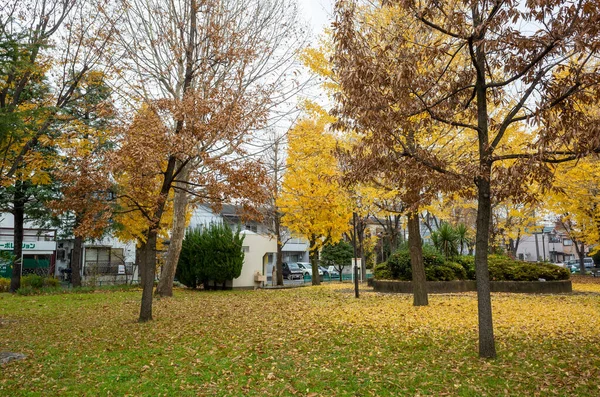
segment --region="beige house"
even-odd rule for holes
[[[244,230],[240,233],[244,235],[243,249],[244,253],[244,261],[241,273],[239,277],[233,280],[232,287],[237,289],[252,288],[265,285],[266,278],[262,282],[256,276],[257,272],[260,276],[266,275],[273,262],[272,260],[277,250],[277,240],[273,236],[260,234],[248,230]]]

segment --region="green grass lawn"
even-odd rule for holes
[[[430,307],[415,308],[409,295],[382,295],[366,291],[355,300],[350,283],[282,290],[203,292],[177,290],[174,298],[155,301],[155,321],[143,324],[136,323],[141,292],[136,291],[36,296],[14,296],[0,293],[0,351],[24,352],[29,358],[0,366],[0,396],[106,395],[165,396],[281,395],[312,396],[395,396],[399,395],[518,396],[596,396],[600,395],[600,285],[576,283],[574,295],[525,295],[493,294],[498,360],[481,360],[477,356],[476,297],[474,293],[430,296]]]

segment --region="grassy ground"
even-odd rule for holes
[[[349,396],[444,395],[472,396],[529,395],[598,396],[600,391],[600,285],[581,278],[575,280],[573,295],[525,295],[493,294],[498,359],[489,361],[477,358],[476,297],[474,293],[430,296],[430,307],[413,308],[410,295],[382,295],[364,290],[359,300],[354,298],[350,283],[282,290],[211,292],[176,291],[176,298],[155,301],[155,322],[141,324],[135,322],[139,310],[140,291],[110,292],[21,297],[0,293],[0,350],[27,353],[28,359],[0,366],[0,396],[103,395],[183,396],[244,395]]]

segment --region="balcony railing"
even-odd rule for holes
[[[133,264],[120,262],[86,262],[84,268],[84,276],[101,275],[133,275]]]

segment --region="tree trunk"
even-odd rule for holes
[[[413,306],[424,306],[428,305],[428,298],[424,265],[422,251],[422,243],[420,234],[419,219],[418,213],[414,212],[408,213],[408,225],[409,233],[408,238],[409,242],[410,256],[412,273],[413,295]]]
[[[25,206],[26,198],[23,184],[18,180],[15,185],[15,190],[13,198],[14,231],[13,242],[13,249],[14,256],[11,279],[10,292],[16,292],[20,287],[23,261],[22,260],[22,254],[24,219]]]
[[[141,241],[137,241],[136,243],[135,252],[135,264],[137,268],[138,272],[138,285],[143,285],[143,261],[142,254],[143,256],[142,247],[144,245]]]
[[[316,248],[311,248],[309,253],[312,270],[312,285],[320,285],[321,283],[318,271],[318,249]],[[316,247],[316,242],[314,241],[310,241],[311,247]]]
[[[283,254],[282,247],[283,249],[283,244],[281,236],[281,216],[279,212],[275,208],[275,232],[277,239],[276,267],[276,285],[281,286],[284,284],[283,277],[283,269],[282,265],[283,261]]]
[[[283,285],[283,254],[281,242],[279,238],[278,239],[277,243],[276,264],[276,285]]]
[[[179,189],[175,189],[174,198],[174,213],[172,230],[170,242],[167,254],[167,260],[163,267],[158,285],[156,289],[156,295],[164,297],[171,297],[173,294],[173,284],[177,266],[185,234],[186,226],[186,216],[188,201],[188,195],[186,191]],[[180,173],[179,179],[183,181],[187,181],[189,174],[189,167],[185,166]],[[176,182],[176,186],[185,187],[185,182]]]
[[[142,281],[143,289],[139,322],[145,322],[153,320],[152,315],[153,292],[156,263],[156,254],[157,232],[153,227],[147,234],[148,237],[146,241],[139,250],[142,255]]]
[[[81,237],[75,237],[74,241],[74,245],[71,258],[71,281],[73,287],[81,287],[82,282],[81,273],[82,254],[83,238]]]
[[[536,233],[534,233],[535,240],[536,254],[536,262],[539,262],[540,260],[540,253],[539,249],[538,234]]]
[[[581,246],[579,248],[579,243],[575,240],[573,240],[573,243],[577,254],[578,254],[579,258],[580,270],[580,274],[585,275],[586,272],[585,267],[584,257],[585,253],[585,247],[584,242],[581,242]]]
[[[361,260],[361,269],[360,267],[361,275],[361,280],[366,281],[366,265],[365,261],[364,242],[365,231],[366,225],[366,221],[364,218],[360,218],[358,223],[357,234],[358,243],[359,251],[359,256]]]
[[[487,358],[496,358],[496,352],[494,339],[488,261],[489,242],[492,211],[491,196],[491,185],[492,153],[489,140],[489,134],[486,79],[486,56],[483,41],[476,44],[474,61],[478,72],[475,87],[477,108],[478,146],[480,173],[475,178],[476,185],[478,190],[477,228],[476,235],[475,260],[478,305],[479,351],[480,357]],[[473,24],[476,32],[480,29],[483,22],[478,3],[472,3]]]
[[[475,255],[478,305],[479,345],[479,352],[481,357],[494,358],[496,355],[493,326],[490,286],[488,263],[488,236],[486,232],[489,230],[489,214],[491,211],[491,194],[490,183],[488,179],[484,177],[478,177],[478,204],[477,227]]]

